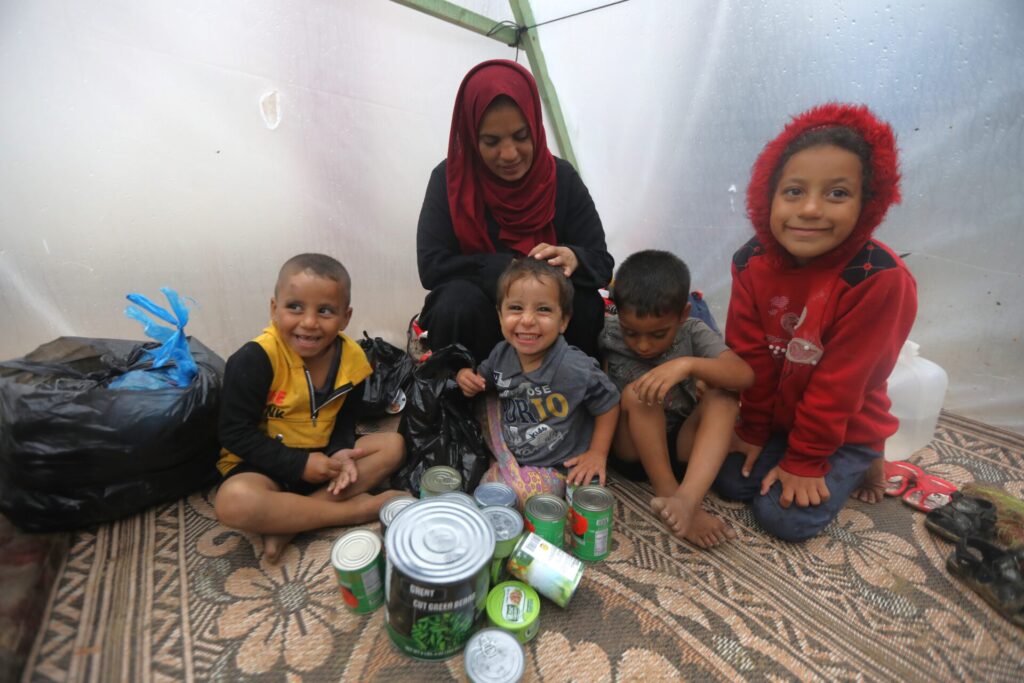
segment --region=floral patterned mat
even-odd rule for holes
[[[668,536],[648,511],[649,487],[612,476],[610,487],[616,498],[614,551],[607,560],[587,566],[579,589],[566,610],[544,600],[539,635],[526,647],[528,681],[686,680],[1018,680],[1024,655],[1024,632],[1004,620],[944,568],[952,546],[925,531],[922,516],[893,497],[873,506],[852,501],[822,536],[799,546],[769,539],[757,529],[746,506],[710,498],[707,506],[730,521],[740,538],[714,551],[703,551]],[[383,627],[384,609],[360,617],[345,610],[327,556],[338,529],[300,535],[277,566],[259,563],[260,539],[218,525],[208,491],[93,530],[76,533],[53,590],[22,678],[26,681],[416,681],[465,680],[461,654],[443,663],[407,659],[392,646]],[[1024,438],[944,414],[932,446],[916,453],[913,462],[954,482],[987,481],[1024,496]]]

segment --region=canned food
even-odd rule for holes
[[[583,565],[581,561],[558,548],[536,534],[528,533],[520,540],[508,561],[508,568],[511,574],[526,583],[561,607],[566,607],[579,584],[583,571]]]
[[[464,662],[466,675],[472,683],[516,683],[520,681],[525,671],[525,654],[522,647],[512,635],[499,629],[485,628],[473,635],[466,647]]]
[[[368,529],[353,529],[343,534],[334,544],[331,551],[331,560],[343,599],[349,610],[356,613],[368,613],[378,608],[384,602],[383,577],[382,542],[379,535]]]
[[[489,565],[495,549],[495,535],[492,527],[475,506],[471,508],[449,499],[432,498],[408,507],[391,523],[386,541],[387,569],[385,576],[386,605],[385,622],[390,639],[402,653],[422,659],[445,659],[461,650],[483,617],[489,585]]]
[[[570,512],[571,524],[571,536],[573,552],[578,558],[588,561],[595,561],[604,559],[610,553],[613,519],[614,497],[605,487],[591,486],[580,486],[576,491],[573,506]]]
[[[593,485],[600,486],[600,477],[596,474],[588,484],[581,484],[579,485],[566,482],[565,495],[566,504],[571,508],[573,503],[573,496],[576,490],[581,487],[587,485]]]
[[[470,495],[461,491],[449,491],[439,494],[437,497],[453,500],[469,507],[477,508],[478,506],[473,496]]]
[[[379,518],[381,525],[381,535],[386,537],[387,529],[399,513],[411,504],[415,503],[418,499],[410,495],[411,496],[401,496],[390,499],[381,506],[379,514]]]
[[[420,498],[423,499],[435,496],[450,491],[456,491],[461,489],[462,479],[458,471],[453,468],[445,466],[434,466],[423,472],[420,481]]]
[[[538,494],[528,498],[524,507],[525,528],[538,535],[559,548],[563,547],[565,524],[568,508],[564,500],[552,494]]]
[[[487,603],[487,616],[490,625],[509,632],[522,644],[529,642],[539,631],[540,600],[536,591],[527,585],[518,581],[508,581],[497,585],[489,593]]]
[[[506,565],[505,560],[511,553],[523,532],[524,526],[523,517],[516,511],[502,506],[491,506],[482,508],[481,512],[494,529],[496,541],[494,556],[491,566],[490,576],[492,585],[499,583],[506,578]]]
[[[474,492],[473,496],[476,501],[478,506],[482,508],[490,506],[501,506],[516,509],[518,509],[518,498],[514,490],[506,484],[499,482],[487,482],[479,485]]]

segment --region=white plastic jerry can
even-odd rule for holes
[[[885,442],[884,453],[886,460],[904,460],[932,441],[948,384],[947,372],[935,363],[919,356],[919,345],[908,339],[903,346],[893,371],[888,379],[888,395],[892,403],[890,411],[899,421],[898,431]]]

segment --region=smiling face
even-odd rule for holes
[[[783,248],[792,255],[799,265],[803,265],[839,246],[852,234],[860,215],[863,191],[863,177],[861,161],[856,154],[833,145],[823,145],[805,149],[793,155],[784,166],[772,200],[770,223],[771,233]]]
[[[673,344],[679,327],[689,316],[690,304],[687,304],[683,312],[657,315],[638,316],[633,308],[620,309],[618,313],[619,324],[626,346],[641,359],[655,359],[667,352]]]
[[[329,352],[338,333],[346,328],[352,313],[349,303],[349,296],[344,285],[332,279],[315,275],[303,270],[282,278],[271,301],[271,319],[281,337],[308,365],[324,358]]]
[[[559,302],[559,286],[551,277],[527,275],[510,283],[499,308],[500,325],[504,338],[516,351],[524,371],[529,372],[539,367],[547,351],[567,328],[569,318],[565,316]]]
[[[530,128],[520,109],[513,102],[500,102],[488,108],[483,115],[478,131],[478,148],[480,156],[485,166],[500,179],[511,182],[516,181],[525,176],[532,166],[534,147]]]

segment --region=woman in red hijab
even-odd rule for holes
[[[547,146],[540,99],[533,76],[523,67],[507,60],[490,60],[477,65],[464,77],[455,102],[447,158],[433,170],[419,218],[417,237],[418,270],[423,287],[430,290],[420,316],[420,326],[429,331],[429,345],[436,350],[458,341],[482,361],[501,338],[495,299],[497,278],[514,257],[533,257],[563,268],[576,287],[572,317],[565,335],[569,343],[594,356],[604,314],[603,302],[597,290],[609,282],[615,262],[607,250],[602,223],[587,189],[571,164],[552,155]]]

